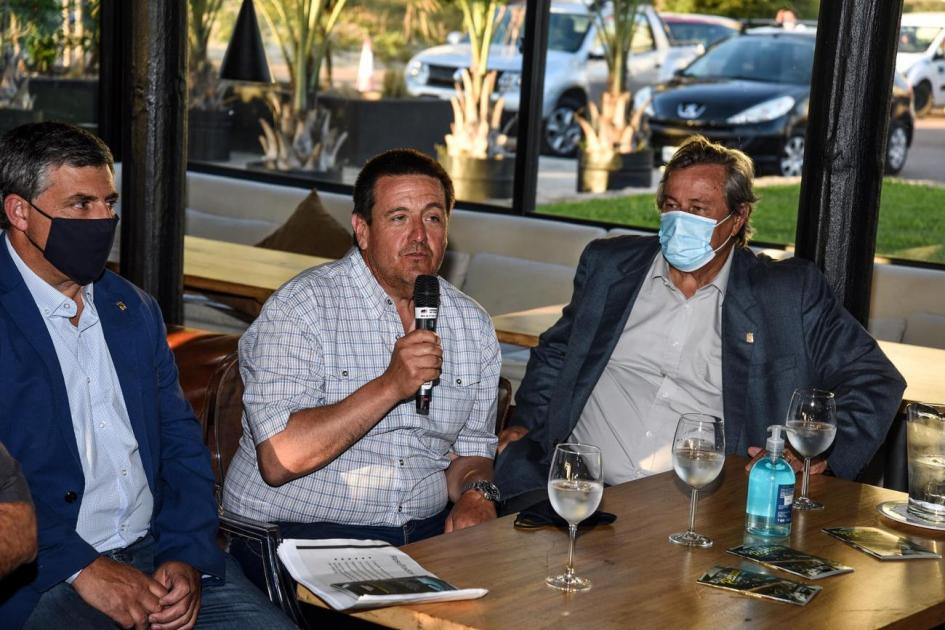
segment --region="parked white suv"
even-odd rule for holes
[[[606,87],[607,70],[593,15],[584,3],[553,1],[551,8],[543,103],[543,147],[545,152],[558,156],[574,156],[582,133],[573,116],[591,100],[597,100]],[[702,51],[700,46],[688,45],[672,46],[661,18],[648,4],[639,8],[629,65],[630,90],[668,80],[676,70],[685,66]],[[520,44],[524,31],[525,3],[519,2],[500,8],[488,63],[489,69],[498,71],[497,91],[505,100],[505,112],[518,113],[522,63]],[[411,59],[406,68],[406,85],[409,94],[450,99],[461,69],[469,66],[471,57],[469,43],[461,41],[424,50]]]
[[[901,20],[900,37],[896,65],[896,70],[904,75],[913,88],[914,96],[914,105],[917,117],[927,115],[933,107],[945,106],[945,13],[904,13]]]

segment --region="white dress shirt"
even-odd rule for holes
[[[659,253],[651,265],[620,338],[571,435],[570,440],[597,445],[602,449],[604,482],[615,484],[672,469],[672,443],[679,416],[684,413],[703,413],[723,418],[721,343],[722,308],[732,260],[732,254],[711,283],[701,288],[689,300],[673,285],[665,258]]]
[[[84,488],[76,528],[77,533],[99,552],[125,547],[148,533],[153,508],[153,497],[148,484],[120,386],[93,300],[93,284],[81,288],[83,307],[77,327],[69,321],[77,313],[77,303],[34,274],[4,237],[9,252],[35,302],[53,343],[66,387],[73,425],[84,477]]]

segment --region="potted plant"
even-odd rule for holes
[[[266,168],[283,171],[316,171],[336,176],[340,174],[340,166],[337,162],[338,151],[347,137],[346,133],[333,127],[331,114],[317,103],[321,67],[329,50],[330,37],[347,0],[259,0],[258,6],[270,30],[277,39],[290,75],[289,93],[270,91],[264,99],[272,116],[272,124],[261,117],[260,121],[263,131],[260,141],[264,152],[263,163]]]
[[[232,126],[233,113],[225,98],[226,87],[208,57],[208,52],[210,37],[224,2],[220,0],[189,0],[188,42],[189,46],[188,69],[189,80],[188,91],[189,104],[188,115],[188,156],[190,160],[205,161],[228,161],[230,157],[229,138]]]
[[[500,127],[504,98],[493,99],[497,75],[496,71],[487,71],[491,43],[500,2],[496,0],[458,0],[462,12],[464,27],[468,35],[471,54],[470,68],[462,70],[461,79],[456,85],[456,93],[451,99],[453,118],[449,133],[444,138],[445,145],[437,145],[437,157],[453,180],[457,198],[472,201],[511,198],[514,179],[514,157],[508,149],[509,139]]]
[[[16,10],[5,4],[0,12],[0,132],[6,131],[22,124],[42,120],[42,112],[33,108],[35,97],[29,92],[29,76],[26,65],[27,57],[24,41],[32,27],[28,22],[24,25]]]
[[[600,107],[590,102],[587,116],[576,116],[584,135],[578,154],[577,188],[578,192],[599,192],[624,188],[629,186],[648,187],[652,184],[653,152],[648,146],[648,135],[644,124],[643,113],[647,103],[640,104],[635,112],[631,111],[631,93],[626,89],[628,63],[637,18],[639,0],[613,0],[607,4],[598,0],[593,4],[593,13],[608,69],[607,90],[602,94]]]

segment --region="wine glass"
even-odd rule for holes
[[[548,478],[548,495],[554,510],[569,523],[569,550],[567,567],[563,574],[546,577],[546,583],[551,587],[566,591],[582,591],[592,588],[590,579],[575,576],[573,566],[573,556],[577,525],[596,511],[603,493],[601,450],[595,446],[576,443],[563,443],[556,446]]]
[[[790,444],[804,459],[804,467],[800,497],[796,498],[793,503],[793,508],[802,511],[823,509],[822,504],[812,500],[807,496],[811,458],[815,457],[826,451],[833,442],[836,432],[836,402],[833,392],[815,389],[796,389],[793,394],[786,418],[786,428]]]
[[[689,522],[688,531],[671,534],[668,539],[673,543],[693,547],[711,547],[713,543],[711,539],[694,531],[694,522],[698,491],[716,479],[724,464],[725,452],[724,427],[723,420],[710,415],[689,413],[681,416],[678,422],[674,438],[672,455],[675,472],[680,479],[692,488],[689,512]]]

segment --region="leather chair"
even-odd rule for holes
[[[168,327],[168,342],[174,354],[182,389],[201,424],[204,442],[210,451],[212,468],[216,477],[215,490],[220,522],[220,529],[226,548],[231,537],[239,537],[261,546],[269,599],[285,612],[296,624],[305,627],[290,581],[277,557],[277,549],[281,539],[277,525],[245,518],[222,509],[222,486],[227,467],[237,449],[242,432],[242,384],[238,369],[238,335],[221,334],[181,327]]]

